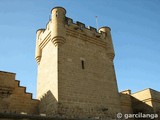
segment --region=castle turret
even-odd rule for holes
[[[51,36],[52,38],[52,42],[53,42],[55,46],[63,44],[65,41],[65,18],[66,10],[64,8],[60,7],[56,7],[51,10],[52,14],[52,18],[51,22],[52,20],[52,26],[51,24],[52,28],[51,28],[52,30]]]
[[[107,38],[107,44],[108,42],[107,47],[107,54],[110,60],[113,61],[115,55],[113,46],[112,41],[111,32],[110,34],[111,29],[110,28],[105,26],[106,27],[102,27],[98,30],[100,34],[102,31],[103,33],[103,35],[106,40]]]
[[[35,58],[38,64],[40,63],[41,57],[42,52],[40,46],[39,48],[40,40],[40,34],[45,30],[43,29],[39,29],[38,31],[37,29],[36,38],[36,49]]]

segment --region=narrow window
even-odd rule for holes
[[[81,59],[82,69],[84,69],[84,61],[82,60]]]

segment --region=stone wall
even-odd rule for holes
[[[154,113],[153,103],[152,101],[153,97],[152,97],[150,89],[146,89],[132,94],[131,93],[132,99],[132,105],[134,113],[142,112],[143,113]]]
[[[133,113],[132,107],[132,103],[131,99],[132,99],[130,90],[125,90],[127,91],[123,91],[119,93],[120,97],[121,111],[123,114],[129,114]]]
[[[0,71],[0,112],[5,113],[22,113],[34,114],[38,114],[38,105],[39,101],[37,100],[32,99],[32,94],[26,92],[26,88],[19,85],[19,81],[17,80],[15,80],[15,73],[6,72],[2,71]]]
[[[51,41],[50,41],[43,49],[41,61],[38,67],[38,72],[37,89],[37,97],[41,102],[40,101],[39,109],[40,113],[46,114],[49,115],[55,115],[53,114],[57,113],[57,109],[58,93],[58,76],[57,71],[58,73],[57,64],[57,48],[53,45]]]
[[[63,117],[57,116],[51,116],[37,115],[33,115],[23,114],[19,114],[11,113],[13,114],[7,113],[0,113],[0,120],[100,120],[98,119],[103,120],[116,120],[114,119],[110,119],[112,118],[107,119],[93,118],[94,119],[89,118],[91,119],[85,118],[86,119],[82,118],[83,119],[75,118],[70,118],[68,119]]]
[[[151,99],[153,107],[155,113],[159,113],[160,115],[160,92],[156,91],[157,90],[150,89],[150,91],[152,98],[151,97],[152,101]]]
[[[77,37],[72,35],[68,29],[67,34],[66,41],[63,45],[59,47],[59,65],[59,102],[61,102],[61,108],[63,112],[62,114],[67,114],[84,117],[85,116],[91,117],[95,116],[103,116],[101,117],[111,116],[120,110],[119,107],[119,101],[116,80],[114,72],[113,64],[106,53],[107,49],[99,45],[92,43],[90,43],[86,36],[85,41],[79,37],[83,32],[81,31],[74,31],[74,35],[77,35]]]

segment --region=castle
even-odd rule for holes
[[[98,30],[92,27],[86,28],[85,24],[80,22],[74,23],[71,18],[66,17],[66,10],[61,7],[56,7],[51,10],[52,16],[45,29],[41,29],[37,30],[36,43],[36,53],[35,58],[38,65],[37,88],[37,99],[32,99],[32,94],[25,92],[26,88],[19,85],[19,81],[15,79],[15,73],[0,71],[0,118],[8,119],[11,113],[16,114],[10,118],[15,118],[22,114],[26,114],[23,117],[27,119],[32,119],[28,115],[45,117],[50,116],[55,116],[67,119],[71,118],[86,119],[116,119],[116,113],[124,113],[122,114],[130,113],[153,113],[160,114],[160,92],[150,89],[146,89],[132,94],[130,90],[126,90],[119,93],[118,90],[114,66],[113,62],[115,54],[112,42],[111,31],[110,27],[102,27]]]

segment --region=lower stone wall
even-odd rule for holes
[[[58,103],[58,115],[63,117],[64,115],[67,118],[91,118],[89,119],[95,118],[108,119],[106,118],[115,119],[116,117],[116,113],[112,112],[109,111],[108,108],[107,108],[104,106],[96,106],[90,105],[90,106],[86,104],[83,105],[82,103],[74,103],[70,102],[69,104],[67,101],[67,104],[63,103]]]
[[[2,71],[0,71],[0,112],[5,113],[21,113],[34,114],[38,114],[39,111],[38,110],[39,100],[33,99],[32,98],[32,94],[26,92],[26,88],[22,86],[20,86],[20,81],[16,80],[15,79],[15,73],[11,73]]]
[[[80,118],[82,119],[76,118],[65,118],[57,116],[50,116],[38,115],[34,115],[20,114],[15,114],[11,113],[13,114],[7,113],[0,113],[0,120],[114,120],[116,119],[107,118],[109,119],[94,118]]]
[[[121,108],[121,112],[124,114],[128,114],[127,113],[129,114],[133,113],[132,107],[131,96],[129,94],[119,93],[120,97]]]

